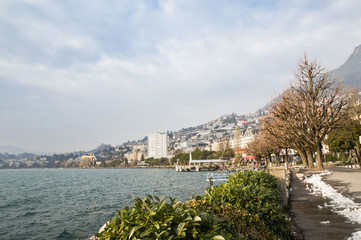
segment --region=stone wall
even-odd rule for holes
[[[289,191],[290,181],[290,171],[284,167],[271,167],[269,170],[271,174],[277,178],[278,184],[280,191],[282,202],[283,206],[286,207],[288,206]]]

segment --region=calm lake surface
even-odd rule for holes
[[[182,201],[189,200],[192,193],[202,194],[208,186],[206,179],[207,172],[177,172],[173,169],[21,169],[17,170],[0,170],[0,239],[85,239],[95,233],[111,217],[116,214],[116,210],[134,204],[134,197],[142,198],[148,194],[161,196],[162,195],[174,197]]]

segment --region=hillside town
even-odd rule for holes
[[[254,113],[246,115],[238,115],[234,113],[222,116],[217,119],[198,126],[185,128],[177,131],[169,131],[150,134],[142,139],[137,141],[129,141],[114,147],[107,144],[102,144],[95,149],[88,151],[82,151],[70,153],[49,155],[39,155],[31,153],[13,154],[5,153],[0,155],[0,168],[58,167],[78,167],[99,166],[104,163],[110,166],[131,166],[142,165],[146,159],[159,159],[161,158],[170,159],[179,153],[189,153],[197,149],[203,151],[220,151],[229,148],[240,154],[246,154],[245,150],[248,144],[253,140],[261,125],[261,120],[267,114],[267,110],[261,109]]]

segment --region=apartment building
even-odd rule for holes
[[[153,133],[155,134],[150,134],[148,137],[148,158],[157,158],[168,157],[168,143],[167,134],[165,133]]]

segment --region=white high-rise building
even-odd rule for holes
[[[155,134],[150,134],[148,137],[148,158],[152,158],[150,157],[157,158],[168,157],[168,147],[167,134],[165,133],[153,133]]]

